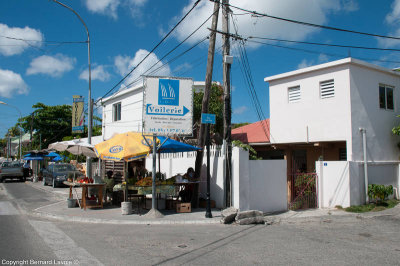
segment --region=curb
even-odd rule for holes
[[[57,215],[49,213],[34,211],[28,211],[28,214],[36,217],[47,218],[64,221],[75,222],[89,223],[96,224],[113,224],[136,225],[164,225],[168,224],[171,225],[194,224],[198,225],[201,224],[207,225],[212,224],[221,224],[219,220],[162,220],[163,218],[152,220],[145,220],[141,221],[135,220],[123,220],[107,219],[89,218],[73,217],[62,215]]]

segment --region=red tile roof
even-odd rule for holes
[[[270,119],[266,119],[261,121],[260,121],[247,125],[237,128],[232,130],[231,135],[232,133],[232,140],[238,140],[242,142],[247,144],[256,143],[269,143],[270,141]]]

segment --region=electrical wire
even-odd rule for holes
[[[342,54],[328,53],[319,51],[311,50],[300,48],[291,47],[280,45],[262,42],[257,42],[257,43],[274,47],[286,49],[296,51],[308,53],[313,54],[322,54],[333,57],[342,58],[346,57],[347,56]],[[357,56],[351,56],[354,58],[367,61],[372,61],[386,63],[399,63],[400,65],[400,61],[389,60],[385,60],[370,58],[363,57]],[[255,42],[250,40],[247,42]]]
[[[346,29],[344,29],[336,27],[327,26],[311,23],[296,20],[274,16],[254,11],[249,10],[229,4],[225,3],[222,3],[222,4],[242,11],[247,12],[253,15],[261,17],[265,17],[292,23],[301,25],[324,29],[337,31],[350,33],[369,36],[381,38],[400,40],[400,37],[390,36],[378,34],[364,32]],[[217,0],[209,0],[212,2],[220,2]]]
[[[277,39],[273,38],[261,37],[250,36],[246,39],[258,39],[274,41],[300,44],[315,45],[319,46],[338,47],[343,48],[362,49],[369,50],[388,51],[392,51],[399,52],[400,50],[400,49],[388,48],[369,47],[361,46],[346,45],[338,44],[333,44],[321,43],[313,42],[297,41],[291,40]],[[257,43],[257,41],[253,41],[251,42]]]
[[[110,93],[119,85],[140,65],[157,49],[172,32],[176,29],[191,12],[198,4],[201,0],[197,0],[193,5],[191,8],[178,22],[159,42],[158,43],[142,60],[130,71],[115,85],[101,98],[103,98],[105,97]]]
[[[149,73],[150,75],[169,65],[173,62],[193,49],[199,45],[207,39],[209,37],[205,37],[192,46],[176,56],[157,68],[153,70]],[[126,85],[125,84],[123,89],[127,89],[128,88],[142,79],[140,75],[139,77],[130,83]],[[97,103],[102,99],[104,98],[102,97],[95,102]],[[101,105],[95,108],[93,109],[96,110],[101,107]],[[145,73],[147,73],[148,69]],[[113,95],[116,96],[116,95],[117,94]]]
[[[245,39],[237,39],[238,45],[234,47],[238,50],[239,58],[239,65],[244,79],[248,86],[246,86],[249,94],[252,101],[253,106],[259,119],[261,123],[262,128],[266,137],[273,140],[274,139],[270,131],[269,123],[266,123],[266,118],[262,109],[257,93],[255,89],[254,82],[245,46]],[[238,28],[232,15],[232,20],[235,32],[238,33]]]
[[[0,35],[0,37],[13,40],[17,40],[27,42],[37,42],[41,43],[64,44],[78,44],[87,43],[87,41],[50,41],[34,40],[30,40],[21,38],[17,38],[3,35]]]

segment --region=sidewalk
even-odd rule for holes
[[[122,215],[120,207],[105,204],[103,209],[99,208],[84,210],[78,207],[74,208],[68,208],[66,199],[69,197],[69,188],[53,188],[50,186],[43,186],[41,182],[34,183],[28,181],[27,184],[34,188],[56,196],[59,200],[50,204],[30,211],[30,214],[40,217],[56,219],[58,220],[91,223],[118,224],[216,224],[220,224],[221,216],[220,210],[216,209],[212,209],[213,218],[205,218],[205,209],[195,209],[190,213],[177,213],[173,210],[162,210],[163,218],[149,218],[144,215],[149,211],[142,209],[141,214],[137,214],[137,209],[133,206],[133,214],[129,215]],[[342,217],[372,218],[378,216],[392,216],[400,219],[400,204],[393,208],[378,212],[358,213],[351,213],[336,209],[312,209],[297,211],[288,211],[280,213],[265,214],[265,222],[268,224],[289,223],[300,222],[315,220],[326,220],[332,218],[340,219]],[[81,189],[76,188],[79,198]],[[73,198],[77,198],[75,192]]]
[[[190,213],[177,213],[173,210],[162,210],[161,213],[165,216],[161,218],[151,218],[144,216],[149,210],[142,209],[140,214],[137,213],[137,208],[133,207],[133,214],[129,215],[122,215],[120,207],[105,204],[103,209],[99,208],[96,208],[84,210],[78,207],[74,208],[68,208],[66,199],[69,197],[69,188],[53,188],[50,186],[43,186],[41,182],[28,182],[25,183],[35,189],[41,190],[47,193],[51,193],[57,197],[59,201],[50,204],[30,211],[30,214],[40,217],[49,218],[66,221],[70,221],[90,223],[119,224],[205,224],[220,224],[221,215],[220,210],[212,209],[213,218],[205,218],[205,209],[195,209]],[[81,197],[81,189],[77,188],[78,197]],[[74,198],[77,198],[74,191]]]

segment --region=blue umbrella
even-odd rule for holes
[[[54,157],[51,161],[56,162],[63,160],[64,156],[58,156]]]
[[[162,145],[158,148],[158,152],[163,153],[173,153],[182,152],[197,151],[202,149],[185,143],[184,143],[171,139],[164,137],[160,136],[158,137],[157,137]]]
[[[55,152],[51,152],[48,154],[44,156],[47,157],[59,157],[61,156],[57,153]]]

